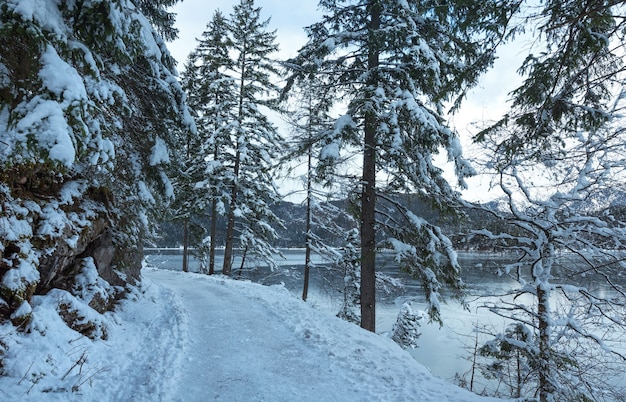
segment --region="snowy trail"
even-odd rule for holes
[[[34,308],[36,330],[29,334],[0,334],[0,339],[12,339],[4,360],[5,375],[0,377],[0,401],[196,402],[212,400],[234,402],[266,401],[270,402],[367,401],[471,402],[487,400],[433,376],[407,353],[385,336],[370,333],[311,307],[280,286],[269,287],[222,277],[144,268],[142,285],[119,305],[117,311],[105,314],[109,337],[105,340],[91,340],[78,334],[64,324],[55,309],[56,301],[50,297],[39,297]]]
[[[269,313],[265,307],[253,302],[243,295],[225,291],[219,283],[204,283],[200,286],[188,288],[179,277],[170,275],[166,272],[152,272],[149,277],[183,297],[182,301],[189,315],[188,330],[189,337],[186,341],[184,352],[185,358],[181,365],[176,391],[171,394],[172,400],[206,400],[210,399],[239,400],[257,400],[272,396],[281,399],[297,398],[297,395],[277,395],[273,385],[283,372],[298,368],[296,364],[302,361],[291,359],[292,367],[282,365],[289,362],[290,352],[288,347],[275,348],[275,345],[288,345],[288,335],[284,328],[271,328],[266,318]]]
[[[177,389],[170,396],[173,401],[206,400],[252,401],[268,400],[285,401],[319,401],[322,395],[333,400],[327,392],[345,386],[344,379],[333,373],[327,358],[315,350],[297,345],[293,330],[286,327],[280,319],[268,321],[267,316],[276,316],[262,301],[226,288],[226,281],[203,281],[202,286],[189,287],[179,276],[166,271],[152,271],[147,277],[183,297],[182,302],[189,315],[188,332],[190,336],[186,344]],[[294,377],[300,385],[295,389],[292,384],[284,385],[284,377]],[[320,367],[320,361],[327,363]]]
[[[171,271],[147,270],[143,274],[146,281],[152,281],[176,295],[185,316],[186,325],[181,353],[184,357],[178,360],[175,378],[165,399],[173,401],[205,401],[209,400],[244,401],[468,401],[483,400],[475,395],[455,387],[435,377],[387,338],[366,332],[355,326],[313,309],[290,294],[284,288],[274,287],[269,289],[255,284],[193,274],[183,274]]]
[[[176,294],[159,289],[152,289],[148,298],[137,303],[126,303],[124,316],[129,322],[122,322],[121,336],[111,336],[111,349],[123,352],[110,356],[111,369],[115,369],[115,376],[121,381],[110,381],[112,386],[108,387],[111,391],[110,400],[122,401],[139,400],[163,400],[169,388],[173,385],[172,376],[175,372],[173,368],[178,366],[181,356],[179,352],[182,348],[182,343],[185,336],[185,320],[186,310],[180,303]],[[168,308],[158,308],[164,305]]]

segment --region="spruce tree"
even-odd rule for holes
[[[191,195],[198,210],[211,209],[211,236],[209,272],[213,272],[216,228],[215,224],[217,215],[225,214],[227,222],[223,274],[231,275],[235,242],[244,250],[242,261],[248,253],[273,263],[272,255],[275,251],[270,242],[276,235],[272,225],[280,222],[268,206],[279,200],[272,176],[273,165],[283,146],[283,140],[264,112],[278,110],[274,98],[277,91],[272,81],[277,73],[275,63],[270,57],[277,49],[275,32],[265,31],[269,21],[260,21],[260,8],[255,7],[253,1],[241,1],[227,19],[217,11],[189,59],[183,81],[196,114],[196,122],[199,129],[199,145],[195,148],[191,170],[197,171],[193,179],[195,192]]]
[[[538,8],[522,1],[518,12],[525,17],[522,24],[509,26],[511,38],[532,24],[537,26],[535,42],[519,69],[524,82],[511,93],[511,108],[501,119],[478,134],[475,138],[479,142],[499,135],[498,152],[512,158],[519,154],[530,155],[540,162],[550,158],[558,158],[569,137],[576,137],[579,132],[601,130],[622,114],[621,107],[616,109],[616,98],[623,97],[626,71],[623,60],[623,50],[625,46],[624,32],[626,27],[625,5],[623,1],[600,2],[596,1],[582,2],[574,0],[548,0]]]
[[[276,101],[271,97],[277,95],[277,86],[271,81],[277,73],[276,64],[270,57],[277,49],[275,32],[266,31],[269,20],[262,21],[260,15],[261,9],[254,6],[254,0],[243,0],[235,6],[229,20],[229,30],[232,37],[233,68],[230,74],[236,81],[237,100],[236,119],[233,123],[234,146],[232,150],[232,179],[228,184],[230,188],[227,212],[227,226],[223,273],[227,275],[231,273],[236,229],[239,233],[240,247],[264,259],[269,263],[273,263],[272,255],[275,251],[268,241],[276,236],[271,222],[278,223],[278,219],[269,208],[271,204],[278,201],[277,191],[273,183],[272,170],[273,164],[283,147],[283,141],[276,128],[263,112],[263,108],[277,111]]]
[[[174,26],[176,18],[176,14],[168,10],[182,0],[136,0],[135,4],[138,6],[140,10],[152,24],[165,41],[171,41],[177,39],[179,30]]]
[[[149,9],[156,13],[148,19],[141,4],[128,0],[102,1],[46,2],[46,8],[31,7],[33,2],[7,1],[0,6],[0,200],[2,207],[0,230],[2,317],[6,318],[22,304],[29,302],[34,293],[44,294],[52,288],[73,289],[73,276],[92,259],[99,275],[115,286],[138,280],[144,240],[150,235],[153,212],[161,211],[174,194],[165,167],[175,155],[169,148],[184,131],[194,129],[181,88],[175,76],[174,63],[158,31],[173,33],[172,18],[157,18],[172,1],[150,2]],[[100,310],[111,307],[108,300],[94,301]]]
[[[338,262],[339,269],[343,271],[343,301],[337,316],[343,320],[357,324],[361,323],[360,294],[360,285],[361,281],[360,274],[360,266],[359,237],[358,230],[355,229],[348,231],[346,238],[346,246],[341,249],[341,256]]]
[[[455,164],[460,186],[464,184],[463,178],[473,172],[461,157],[458,137],[445,123],[445,103],[450,102],[457,107],[464,93],[492,63],[494,47],[502,35],[501,23],[510,13],[509,7],[498,1],[477,2],[455,1],[351,1],[321,0],[320,7],[328,12],[321,22],[308,27],[309,42],[301,49],[298,56],[287,63],[293,73],[290,84],[314,74],[333,82],[327,96],[347,102],[347,111],[337,120],[335,131],[329,132],[328,145],[333,144],[335,149],[358,149],[362,156],[360,221],[361,257],[361,326],[375,332],[375,257],[377,245],[376,232],[378,228],[395,229],[387,242],[396,249],[407,270],[422,279],[431,305],[431,318],[439,319],[440,279],[459,288],[458,264],[449,242],[433,224],[405,210],[405,222],[395,222],[377,213],[377,201],[390,203],[394,209],[405,209],[391,197],[380,198],[381,194],[403,192],[417,194],[444,210],[453,203],[457,195],[442,177],[440,169],[432,163],[433,155],[443,148]],[[376,180],[381,175],[387,178],[384,185]]]
[[[226,19],[220,11],[216,11],[193,52],[189,56],[182,78],[183,87],[187,91],[190,107],[194,110],[197,132],[187,145],[189,155],[185,167],[180,176],[182,189],[187,186],[188,191],[181,198],[189,200],[181,209],[181,213],[188,215],[192,213],[201,214],[208,210],[210,218],[210,241],[208,251],[209,255],[201,258],[208,258],[208,273],[213,275],[215,267],[215,257],[217,225],[218,216],[224,215],[226,203],[228,199],[225,195],[227,182],[232,181],[229,169],[231,163],[228,151],[234,148],[233,126],[236,119],[236,82],[229,74],[232,70],[233,62],[228,53],[232,46]]]

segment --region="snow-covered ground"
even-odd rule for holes
[[[4,360],[6,376],[0,377],[0,400],[5,401],[275,401],[489,401],[435,377],[387,337],[366,332],[356,326],[314,309],[279,286],[268,287],[220,277],[145,268],[142,286],[113,313],[106,314],[107,340],[92,341],[67,328],[55,312],[49,296],[37,298],[33,309],[37,330],[27,336],[17,333],[7,335],[7,327],[0,327],[0,338],[9,348]]]

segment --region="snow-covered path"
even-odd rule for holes
[[[169,271],[145,270],[144,277],[177,295],[186,315],[185,339],[176,379],[167,398],[174,401],[205,401],[210,400],[245,401],[471,401],[479,399],[474,395],[433,377],[426,370],[392,342],[381,336],[368,333],[355,326],[313,309],[281,288],[268,289],[259,285],[200,275],[186,275]]]
[[[37,299],[33,311],[36,330],[29,335],[0,333],[0,339],[13,339],[5,359],[5,375],[0,377],[0,401],[75,401],[148,402],[157,401],[188,402],[218,400],[231,402],[268,401],[276,402],[337,401],[383,401],[458,402],[487,400],[433,376],[407,353],[385,336],[373,334],[311,307],[280,286],[268,287],[228,278],[145,268],[141,287],[120,305],[117,311],[106,316],[109,337],[105,340],[90,340],[69,329],[54,310],[55,301],[48,296]]]
[[[269,306],[260,299],[239,293],[226,286],[226,281],[208,281],[197,278],[202,284],[197,286],[187,287],[180,277],[165,271],[153,271],[147,276],[182,297],[182,303],[188,313],[188,335],[192,335],[186,341],[177,388],[170,396],[177,401],[227,400],[231,401],[280,400],[288,401],[301,400],[319,401],[319,397],[329,390],[343,385],[339,377],[333,374],[328,356],[310,348],[306,348],[280,318],[271,311]],[[285,386],[285,377],[302,381],[296,389],[292,384]]]

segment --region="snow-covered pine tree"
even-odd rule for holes
[[[72,291],[75,276],[90,267],[113,286],[106,288],[109,298],[98,297],[90,301],[91,306],[101,311],[110,307],[113,296],[127,283],[138,280],[144,240],[151,230],[151,211],[157,210],[174,195],[165,170],[171,156],[167,148],[185,129],[194,129],[185,104],[183,92],[175,77],[174,62],[157,30],[174,34],[171,18],[157,18],[172,1],[150,2],[149,8],[157,14],[148,18],[142,13],[143,7],[131,0],[105,1],[42,2],[27,0],[7,0],[0,7],[0,202],[0,236],[1,318],[7,319],[30,301],[33,294],[46,294],[52,287]]]
[[[626,74],[623,59],[625,45],[624,32],[626,28],[626,6],[623,1],[595,2],[581,2],[574,0],[548,0],[539,7],[531,2],[519,2],[518,14],[525,16],[520,24],[510,26],[511,38],[531,25],[537,28],[533,46],[519,69],[524,79],[523,84],[511,93],[511,109],[497,122],[479,133],[475,138],[478,142],[487,137],[501,136],[498,152],[512,156],[520,152],[533,156],[539,161],[544,161],[547,155],[559,156],[560,147],[569,136],[577,136],[580,131],[593,131],[610,124],[613,118],[623,112],[614,108],[616,95],[624,92],[624,78]]]
[[[229,183],[226,238],[223,271],[227,276],[232,272],[233,252],[235,241],[235,232],[238,231],[240,246],[249,253],[261,258],[273,266],[273,255],[276,251],[269,242],[277,235],[271,225],[281,223],[270,209],[270,205],[279,200],[272,173],[274,164],[284,145],[276,127],[271,123],[263,109],[277,111],[277,105],[273,96],[277,95],[277,86],[271,81],[277,73],[276,63],[269,57],[278,50],[275,32],[266,30],[270,20],[261,21],[261,8],[255,6],[253,0],[242,0],[234,8],[228,22],[232,43],[231,53],[234,61],[230,76],[236,80],[237,111],[236,119],[233,123],[234,148],[229,151],[232,162],[232,181]]]
[[[461,157],[459,142],[454,132],[446,126],[444,116],[446,101],[457,105],[468,87],[475,83],[479,75],[491,65],[494,47],[503,34],[501,24],[510,13],[508,3],[501,1],[472,2],[460,1],[330,0],[322,0],[319,4],[327,13],[320,22],[308,27],[309,41],[288,64],[292,71],[291,83],[313,73],[334,83],[327,94],[347,104],[346,113],[339,118],[328,144],[337,150],[353,147],[361,151],[362,182],[360,219],[361,223],[361,289],[362,327],[375,332],[375,267],[377,215],[377,201],[380,194],[401,192],[416,193],[428,199],[435,205],[444,208],[452,204],[456,195],[432,161],[433,155],[444,149],[455,164],[460,183],[472,171]],[[410,228],[407,232],[396,230],[393,244],[398,246],[408,270],[424,280],[424,286],[432,303],[433,318],[438,319],[438,297],[439,279],[458,287],[458,264],[443,235],[429,223],[413,214],[405,214],[408,219],[402,223],[393,222],[396,228]],[[427,239],[425,243],[414,245],[414,233],[420,233],[419,239]],[[386,176],[386,185],[376,181],[377,177]]]
[[[419,310],[414,310],[410,301],[406,301],[402,306],[390,334],[390,338],[399,345],[404,348],[415,348],[419,346],[417,341],[421,335],[419,328],[424,318],[425,313]]]
[[[360,324],[361,320],[360,297],[360,287],[361,283],[360,270],[360,265],[359,234],[357,229],[348,231],[346,239],[346,246],[341,249],[341,257],[338,262],[338,267],[343,273],[343,302],[339,312],[337,313],[337,317],[356,324]]]
[[[196,166],[197,160],[191,160],[192,155],[191,152],[198,147],[200,142],[198,139],[200,133],[197,129],[195,133],[189,132],[179,138],[178,150],[180,154],[185,156],[179,160],[175,160],[172,164],[173,174],[173,184],[176,197],[170,208],[170,212],[164,220],[170,220],[174,222],[182,222],[183,228],[182,244],[183,248],[182,263],[182,272],[188,272],[189,268],[189,246],[190,240],[189,231],[190,221],[195,211],[193,207],[194,197],[193,199],[194,192],[193,167]],[[189,87],[192,83],[189,82],[188,77],[194,73],[195,67],[195,54],[191,53],[188,57],[184,68],[186,74],[182,76],[180,81],[184,91],[188,94],[192,92]],[[187,102],[191,110],[192,117],[195,114],[191,96],[187,96]]]
[[[178,36],[178,29],[174,26],[177,14],[168,10],[182,0],[135,0],[135,4],[139,7],[140,11],[146,16],[153,26],[165,41],[170,41],[175,40]]]
[[[194,213],[210,217],[209,243],[199,248],[208,252],[208,256],[200,256],[202,260],[208,260],[208,274],[214,274],[217,225],[217,218],[225,213],[224,205],[228,203],[227,184],[232,182],[232,157],[228,151],[235,148],[233,128],[237,119],[237,95],[236,81],[228,74],[232,71],[233,61],[229,55],[232,44],[226,19],[220,11],[216,11],[194,50],[189,56],[182,77],[182,84],[188,95],[188,103],[195,113],[197,132],[186,145],[189,155],[185,167],[180,176],[180,186],[187,189],[180,201],[186,200],[180,209],[181,216],[189,216]]]
[[[524,327],[522,332],[532,334],[523,341],[499,333],[490,354],[497,357],[502,345],[513,345],[524,350],[533,370],[522,385],[531,384],[528,396],[538,396],[540,401],[569,400],[593,400],[598,396],[615,392],[617,383],[609,383],[609,374],[624,366],[624,347],[619,342],[625,328],[623,309],[626,294],[624,286],[613,280],[613,275],[623,268],[623,250],[626,243],[626,223],[611,213],[611,201],[618,197],[616,190],[624,187],[625,168],[623,154],[624,134],[623,105],[626,74],[623,61],[626,21],[624,2],[588,2],[549,0],[537,8],[534,2],[519,10],[525,20],[537,27],[537,52],[529,53],[520,70],[524,79],[523,84],[512,93],[512,109],[499,121],[476,136],[489,150],[488,167],[495,168],[498,186],[506,194],[500,209],[491,211],[511,225],[502,233],[481,232],[492,238],[505,240],[520,259],[503,271],[519,281],[520,286],[509,291],[511,298],[492,305],[493,311]],[[597,281],[605,281],[615,296],[606,298],[597,286]],[[580,282],[593,275],[594,282],[582,287]]]

